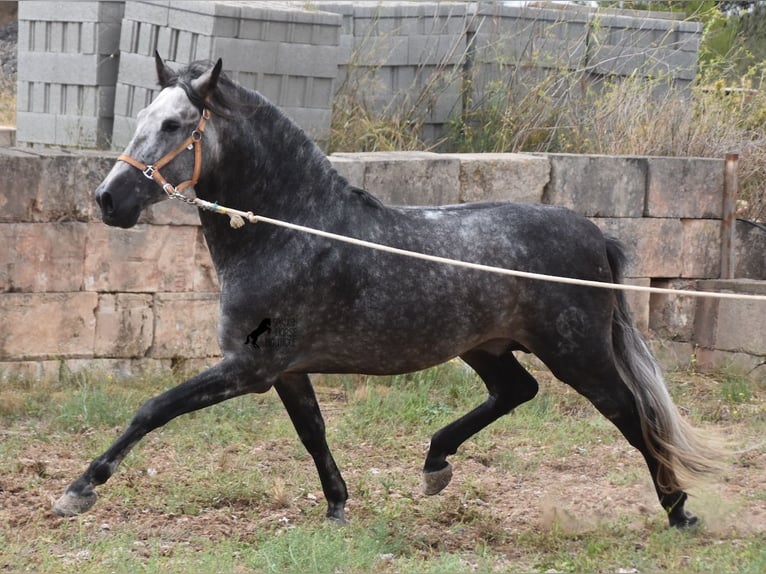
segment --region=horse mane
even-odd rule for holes
[[[225,73],[221,72],[216,89],[207,100],[193,88],[192,81],[200,76],[212,67],[214,63],[207,61],[196,61],[179,70],[171,85],[182,87],[190,101],[201,111],[206,105],[213,114],[230,119],[244,118],[249,119],[258,114],[265,113],[271,121],[280,123],[279,131],[292,145],[310,149],[309,155],[326,170],[331,173],[336,182],[343,188],[360,197],[369,204],[378,207],[384,205],[377,198],[365,190],[352,185],[343,175],[339,174],[325,154],[307,134],[275,105],[256,90],[242,86],[229,78]]]

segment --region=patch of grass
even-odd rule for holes
[[[761,572],[766,565],[761,531],[753,530],[748,516],[766,500],[762,481],[753,480],[734,497],[719,494],[726,481],[692,497],[705,523],[697,532],[668,531],[660,507],[646,515],[612,511],[613,497],[634,492],[647,480],[639,455],[624,458],[627,445],[609,423],[574,392],[540,372],[534,374],[544,382],[539,396],[469,440],[451,459],[457,470],[452,483],[439,496],[425,497],[419,492],[419,472],[429,434],[485,399],[484,385],[456,362],[406,377],[367,378],[317,377],[318,395],[324,408],[330,443],[350,488],[349,527],[339,528],[324,522],[325,505],[312,460],[301,445],[275,393],[241,397],[176,420],[148,435],[130,454],[114,477],[98,490],[102,498],[88,515],[66,520],[51,516],[46,498],[56,495],[118,434],[140,403],[177,382],[167,377],[148,377],[117,381],[93,374],[70,375],[47,385],[24,380],[8,384],[18,403],[35,407],[25,416],[20,407],[0,412],[0,568],[9,571],[69,572],[305,572],[549,572],[619,571]],[[604,518],[573,529],[565,522],[538,523],[528,515],[548,497],[559,498],[557,468],[570,476],[582,473],[582,482],[593,490],[603,489]],[[695,379],[686,372],[674,392],[682,394],[679,401],[704,410],[720,402],[741,407],[759,404],[758,385],[739,378]],[[741,436],[760,437],[764,426],[754,410],[745,410],[736,423]],[[760,476],[763,455],[755,451],[739,456],[733,480],[746,473]],[[611,472],[589,472],[595,451],[603,469],[618,461]],[[527,481],[543,482],[540,501],[524,486]]]

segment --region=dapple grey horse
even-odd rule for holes
[[[309,378],[310,373],[394,374],[419,370],[458,356],[477,372],[489,392],[485,401],[433,435],[423,469],[425,492],[433,495],[446,487],[453,473],[448,459],[466,439],[537,394],[538,384],[513,353],[533,353],[561,380],[589,399],[645,458],[660,501],[672,526],[690,526],[698,520],[684,508],[689,482],[716,467],[716,451],[678,415],[653,356],[633,324],[622,292],[497,275],[384,253],[261,223],[233,230],[226,218],[201,211],[201,222],[221,287],[218,338],[224,358],[216,365],[141,405],[124,433],[77,478],[54,506],[58,514],[73,515],[86,511],[96,501],[95,487],[106,482],[132,447],[148,433],[178,416],[240,395],[276,389],[301,439],[316,465],[327,504],[327,517],[343,523],[348,490],[326,442],[324,422]],[[552,206],[488,203],[416,208],[387,206],[340,175],[319,148],[295,124],[257,92],[243,88],[221,74],[221,65],[194,64],[174,72],[156,55],[161,92],[138,116],[136,134],[95,194],[106,224],[128,228],[135,225],[143,208],[193,186],[198,197],[225,206],[395,247],[500,267],[603,282],[619,282],[626,258],[617,240],[604,236],[594,224],[569,210]]]

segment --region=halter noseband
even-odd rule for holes
[[[118,156],[117,160],[125,162],[141,171],[147,178],[155,181],[168,196],[172,197],[188,187],[193,187],[198,181],[201,169],[202,157],[202,148],[201,141],[207,121],[210,117],[210,112],[207,107],[203,107],[201,117],[197,126],[190,136],[175,149],[169,152],[154,164],[146,164],[132,157],[125,154]],[[195,163],[192,177],[176,186],[169,183],[161,174],[159,170],[168,164],[185,150],[193,148],[195,153]]]

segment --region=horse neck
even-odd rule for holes
[[[294,223],[330,229],[348,207],[343,198],[347,194],[348,182],[338,175],[323,152],[294,124],[275,108],[264,108],[245,121],[214,116],[217,128],[218,145],[217,164],[206,177],[201,178],[197,187],[198,197],[225,206]],[[228,218],[203,212],[201,216],[204,232],[214,260],[235,255],[245,248],[252,249],[252,245],[242,241],[243,232],[231,233]],[[268,237],[267,233],[261,231],[259,237]],[[255,226],[250,226],[249,232],[255,233]]]

